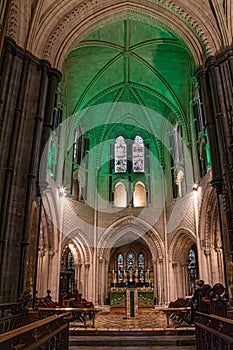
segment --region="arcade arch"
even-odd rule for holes
[[[197,248],[197,244],[196,239],[192,232],[191,232],[186,229],[179,229],[174,235],[169,248],[169,259],[170,281],[170,299],[175,300],[179,297],[184,297],[184,298],[188,295],[192,294],[195,281],[189,279],[189,268],[190,250],[192,249],[196,254],[196,258],[198,261]]]
[[[218,207],[216,194],[213,188],[209,187],[205,193],[200,210],[200,243],[201,247],[200,258],[200,268],[202,273],[203,279],[211,285],[217,281],[224,284],[224,270],[223,251],[222,238],[218,216]]]
[[[158,303],[164,303],[166,298],[164,294],[164,290],[167,283],[166,278],[165,267],[164,244],[159,234],[152,227],[142,220],[131,216],[116,221],[116,222],[109,226],[103,234],[98,245],[99,276],[99,280],[103,281],[101,285],[99,285],[101,302],[103,303],[109,294],[111,286],[117,281],[116,274],[116,262],[117,256],[121,253],[126,260],[127,258],[127,254],[132,251],[137,261],[141,252],[145,257],[144,280],[144,284],[153,286],[154,295]],[[136,283],[135,277],[139,272],[135,262],[135,268],[131,271],[133,276],[131,282],[135,283]],[[131,279],[130,275],[130,271],[125,269],[125,274],[129,275],[125,276],[124,283],[130,282]]]

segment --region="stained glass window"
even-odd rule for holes
[[[140,282],[144,282],[144,275],[145,265],[144,261],[145,262],[144,256],[141,252],[138,257],[138,278]]]
[[[122,254],[120,254],[122,253],[118,254],[118,259],[117,257],[118,263],[118,282],[120,282],[124,280],[124,259]]]
[[[116,139],[115,148],[115,172],[118,173],[125,173],[127,169],[127,147],[124,138],[121,136],[120,136]]]
[[[210,150],[209,144],[208,133],[207,129],[205,129],[206,146],[206,156],[207,168],[209,169],[211,167],[211,163]]]
[[[51,133],[49,139],[49,146],[48,163],[48,172],[51,177],[54,177],[55,173],[56,166],[57,162],[57,141],[58,143],[56,132],[54,131],[52,132]]]
[[[144,172],[144,146],[143,139],[139,136],[137,135],[135,138],[132,148],[133,164],[133,171],[136,172]]]
[[[131,252],[130,251],[127,255],[127,269],[130,270],[128,269],[133,269],[134,271],[135,267],[135,257],[133,253]]]
[[[74,267],[73,256],[71,252],[72,251],[69,251],[67,257],[67,264],[68,270],[74,270]]]
[[[188,264],[189,277],[190,281],[193,281],[198,277],[197,264],[196,254],[194,250],[192,249],[190,249],[189,254],[189,266]]]

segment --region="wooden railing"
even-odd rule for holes
[[[195,324],[196,330],[196,342],[197,350],[233,350],[233,320],[210,314],[210,315],[197,312],[199,319]]]
[[[51,316],[46,318],[5,333],[0,335],[0,350],[32,350],[36,349],[51,350],[68,350],[69,324],[69,313],[64,313],[60,315]]]
[[[96,315],[100,310],[96,308],[38,308],[39,316],[43,318],[51,315],[58,314],[66,312],[68,313],[68,316],[71,322],[78,322],[83,323],[84,327],[87,328],[89,322],[90,326],[90,327],[95,328],[95,319]]]

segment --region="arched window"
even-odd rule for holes
[[[127,255],[127,268],[128,270],[133,269],[134,271],[135,267],[135,257],[133,253],[131,252],[130,251]]]
[[[143,139],[139,136],[137,135],[132,146],[132,150],[133,168],[133,172],[144,172],[144,146]]]
[[[124,258],[122,254],[120,254],[122,253],[118,254],[117,260],[118,268],[118,282],[122,282],[124,279]]]
[[[125,208],[127,205],[127,193],[125,189],[125,185],[121,182],[120,182],[116,184],[114,194],[114,206],[116,207],[120,207]]]
[[[183,145],[182,134],[182,130],[181,126],[177,123],[176,123],[173,129],[173,132],[170,136],[170,140],[171,162],[171,171],[172,179],[173,197],[175,198],[179,197],[180,198],[184,196],[187,191],[186,186],[185,168],[184,157]]]
[[[74,270],[74,267],[73,256],[70,250],[67,255],[67,266],[68,270]]]
[[[127,169],[127,147],[124,138],[121,136],[120,136],[116,139],[115,148],[115,173],[125,173]]]
[[[176,152],[175,161],[178,162],[182,162],[184,157],[183,152],[183,147],[182,134],[182,130],[181,126],[177,123],[176,122],[175,131],[175,136]]]
[[[133,195],[133,203],[134,207],[145,207],[146,205],[146,191],[145,187],[143,183],[139,181],[139,182],[136,183]]]
[[[176,181],[178,192],[178,196],[179,198],[183,197],[186,192],[186,187],[185,178],[183,170],[179,170],[177,176]]]
[[[191,283],[195,281],[198,277],[198,270],[197,257],[196,252],[192,247],[189,251],[188,261],[189,265],[188,264],[189,279]]]
[[[138,256],[138,278],[139,282],[144,282],[144,278],[145,262],[144,256],[141,252]]]

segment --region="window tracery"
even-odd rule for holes
[[[144,172],[144,146],[143,139],[138,135],[137,135],[134,140],[134,142],[132,146],[132,150],[133,166],[133,172]]]
[[[115,148],[115,173],[125,173],[127,169],[127,147],[125,141],[125,139],[121,136],[120,136],[116,139]]]

